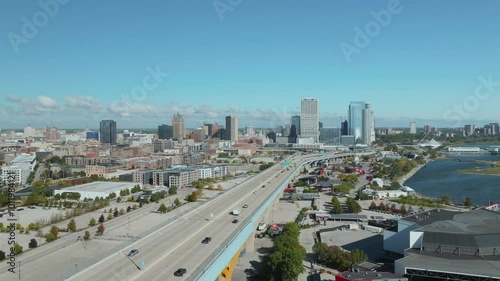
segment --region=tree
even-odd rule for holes
[[[406,215],[407,213],[406,206],[405,205],[401,205],[400,209],[400,213],[403,215]]]
[[[443,195],[439,198],[439,202],[443,204],[449,204],[452,200],[451,196],[450,196],[446,194],[444,195]]]
[[[89,226],[91,226],[91,227],[96,225],[96,221],[95,218],[91,218],[89,222]],[[101,215],[103,218],[104,221],[104,217]]]
[[[113,217],[113,215],[112,214],[108,214],[107,219],[107,220],[111,220]]]
[[[2,261],[6,259],[6,253],[2,251],[0,251],[0,261]]]
[[[101,215],[98,220],[99,223],[103,223],[105,220],[105,219],[104,215]]]
[[[164,203],[162,203],[159,208],[158,211],[158,212],[163,214],[167,212],[167,208]]]
[[[174,204],[177,206],[180,206],[181,204],[180,200],[177,198],[174,200]]]
[[[59,230],[57,226],[53,225],[51,228],[50,233],[53,234],[57,239],[59,231]]]
[[[331,204],[332,202],[332,213],[337,214],[342,214],[343,209],[341,204],[336,196],[333,196],[332,199]]]
[[[169,193],[170,195],[174,195],[177,194],[178,188],[177,186],[173,186],[169,188]]]
[[[72,232],[76,231],[77,228],[76,223],[74,219],[71,219],[68,224],[67,227],[68,231]]]
[[[464,199],[464,205],[469,208],[473,206],[472,198],[468,197]]]
[[[105,229],[105,227],[103,223],[101,223],[98,227],[97,232],[98,230],[98,233],[102,235],[104,233]]]
[[[214,184],[210,183],[212,184],[209,184],[208,189],[210,190],[214,190]]]
[[[84,240],[88,241],[88,239],[89,241],[91,236],[90,231],[86,230],[88,231],[85,231],[84,238]]]
[[[113,214],[114,217],[118,217],[119,215],[119,211],[117,210],[115,210]]]
[[[127,213],[131,211],[132,210],[131,206],[128,206],[126,210]]]
[[[119,212],[120,215],[122,215],[126,212],[125,211],[122,207]]]
[[[55,236],[51,233],[50,232],[46,234],[45,237],[47,243],[48,241],[48,243],[53,241],[56,240],[56,236]]]
[[[23,247],[17,243],[14,246],[14,251],[15,255],[18,255],[23,252]]]
[[[32,249],[37,247],[38,245],[37,241],[35,240],[37,239],[31,239],[29,244],[29,248]]]
[[[216,190],[223,191],[223,188],[221,184],[218,184],[217,188],[218,189]]]

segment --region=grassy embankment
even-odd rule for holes
[[[484,168],[466,169],[458,170],[459,173],[469,174],[484,175],[500,176],[500,162],[496,161],[486,161],[476,160],[475,163],[482,164],[486,164],[490,165],[490,168]]]

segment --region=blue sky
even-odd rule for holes
[[[290,116],[299,112],[300,98],[317,97],[320,101],[320,115],[326,126],[338,126],[340,115],[346,115],[349,101],[366,100],[372,103],[378,126],[407,126],[409,121],[415,120],[422,126],[427,123],[438,126],[461,126],[467,123],[498,121],[497,109],[500,101],[500,36],[498,32],[500,1],[429,0],[411,1],[376,0],[298,1],[241,0],[193,1],[66,0],[18,1],[11,0],[0,2],[0,129],[21,128],[28,124],[39,127],[51,124],[62,128],[97,127],[101,118],[114,118],[120,128],[154,127],[161,123],[170,123],[171,116],[177,112],[184,114],[188,126],[193,127],[205,121],[223,123],[223,115],[238,114],[241,126],[271,127],[288,123]],[[366,45],[355,44],[356,27],[366,33],[366,26],[374,28]],[[375,20],[374,13],[391,15],[383,26]],[[346,56],[341,46],[356,48],[356,52]],[[160,72],[158,79],[148,79],[152,72]],[[41,3],[50,3],[48,13]],[[218,13],[215,6],[227,11]],[[26,28],[31,23],[36,31]]]

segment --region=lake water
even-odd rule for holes
[[[497,203],[500,203],[500,176],[492,176],[464,174],[457,172],[457,170],[466,169],[472,169],[476,167],[487,168],[489,165],[475,163],[474,160],[495,161],[500,161],[500,156],[493,156],[489,154],[472,154],[470,155],[446,155],[450,160],[439,160],[430,162],[412,177],[406,181],[404,185],[411,187],[418,193],[434,197],[440,197],[445,194],[450,195],[454,202],[462,203],[465,197],[472,197],[474,205],[487,205],[489,201]],[[455,161],[459,159],[462,161]]]

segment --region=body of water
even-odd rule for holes
[[[418,193],[433,197],[440,197],[445,194],[450,195],[454,202],[462,203],[466,197],[472,197],[474,205],[487,205],[489,201],[497,203],[500,203],[500,176],[493,176],[466,174],[459,173],[457,170],[468,169],[474,169],[475,167],[486,168],[490,165],[475,163],[474,160],[495,161],[500,161],[500,156],[495,156],[488,154],[481,154],[459,155],[454,155],[447,155],[448,160],[439,160],[430,162],[412,177],[406,181],[404,185],[411,187]],[[458,159],[462,161],[455,161]]]

